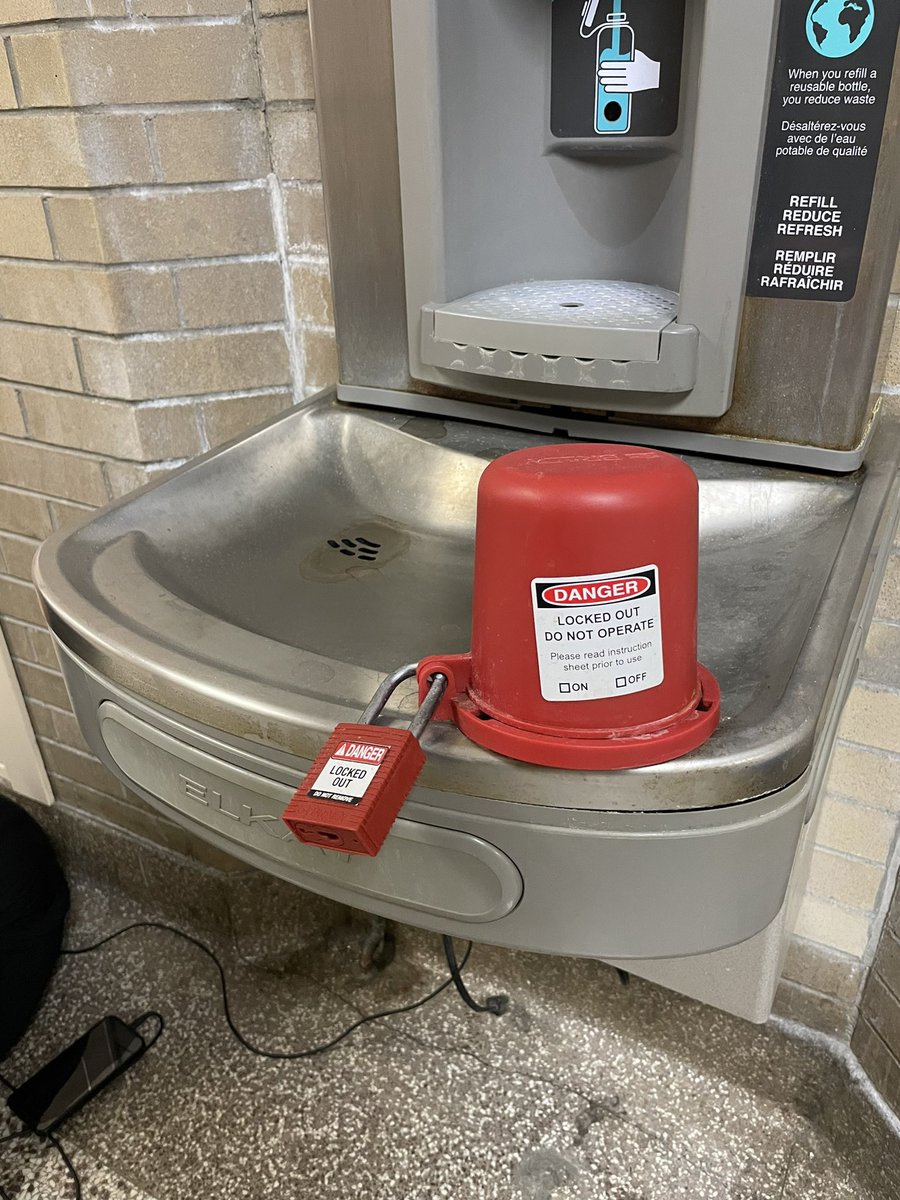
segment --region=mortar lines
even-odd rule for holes
[[[267,179],[271,217],[276,247],[276,255],[281,268],[284,311],[283,329],[289,365],[293,403],[297,405],[305,396],[305,362],[300,348],[299,323],[297,318],[290,258],[290,248],[285,203],[282,182],[276,170],[271,131],[268,119],[268,102],[262,73],[259,16],[255,0],[251,0],[250,12],[253,34],[253,57],[259,83],[267,156],[270,170]]]
[[[272,221],[276,242],[278,260],[281,266],[285,315],[284,320],[284,330],[292,382],[293,403],[297,404],[306,396],[305,359],[301,351],[299,335],[300,327],[296,311],[283,189],[279,177],[274,172],[269,175],[269,193]]]

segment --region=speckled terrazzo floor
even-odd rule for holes
[[[504,1019],[470,1014],[450,990],[421,1010],[360,1031],[338,1050],[309,1062],[271,1063],[252,1057],[232,1039],[223,1023],[214,969],[197,950],[162,933],[139,931],[92,955],[63,960],[36,1023],[1,1069],[13,1081],[23,1077],[107,1011],[129,1018],[156,1007],[168,1021],[164,1036],[135,1067],[60,1131],[82,1175],[85,1200],[421,1200],[446,1197],[455,1200],[892,1200],[900,1195],[899,1160],[878,1119],[827,1056],[770,1028],[756,1028],[636,980],[623,989],[613,971],[596,963],[476,948],[466,973],[475,995],[506,990],[513,1004]],[[360,966],[365,926],[326,906],[304,933],[302,952],[286,957],[257,935],[257,962],[246,961],[252,940],[239,927],[271,904],[277,914],[284,887],[255,877],[233,883],[241,895],[226,933],[203,911],[203,878],[185,884],[184,926],[202,931],[227,962],[237,1022],[256,1042],[285,1049],[327,1040],[361,1013],[406,1003],[430,990],[445,975],[436,937],[400,929],[395,962],[379,975]],[[81,944],[142,916],[171,918],[179,911],[178,867],[157,904],[138,903],[109,880],[77,880],[69,944]],[[12,1200],[67,1200],[72,1186],[54,1151],[25,1138],[0,1146],[0,1183]],[[148,854],[140,872],[159,884],[168,868]],[[0,1109],[0,1135],[16,1127]]]

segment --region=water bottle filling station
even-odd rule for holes
[[[339,385],[47,543],[38,559],[37,580],[83,732],[96,755],[146,801],[241,859],[312,890],[400,921],[495,944],[603,959],[753,1020],[766,1019],[813,845],[819,793],[896,520],[898,435],[878,414],[879,329],[900,218],[891,69],[899,16],[883,9],[879,31],[812,29],[805,4],[768,0],[609,0],[321,0],[311,11],[340,363]],[[821,120],[814,89],[793,91],[791,81],[829,70],[868,72],[863,156],[788,155],[784,121]],[[373,842],[364,820],[367,790],[439,674],[446,681],[421,736],[424,763]],[[399,684],[364,734],[326,743],[335,726],[355,729],[380,684],[400,668]],[[301,842],[281,819],[301,782],[327,815],[296,821]],[[827,194],[834,220],[786,220]],[[843,91],[829,111],[832,124],[859,114]],[[668,755],[646,747],[672,735]]]

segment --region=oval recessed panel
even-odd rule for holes
[[[287,785],[221,760],[151,726],[108,701],[100,707],[101,732],[109,753],[121,772],[145,792],[214,833],[244,847],[291,867],[300,885],[312,875],[360,894],[460,921],[485,922],[499,919],[517,906],[523,890],[522,879],[512,860],[485,840],[463,832],[398,818],[377,858],[343,854],[299,843],[282,823],[281,814],[294,791]]]

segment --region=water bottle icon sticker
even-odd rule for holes
[[[627,133],[631,126],[633,95],[639,92],[658,89],[660,85],[660,63],[636,48],[635,33],[622,6],[623,0],[613,0],[613,9],[601,22],[597,21],[601,0],[586,0],[582,12],[580,33],[583,38],[597,38],[594,129],[600,135]]]

